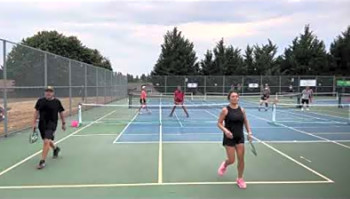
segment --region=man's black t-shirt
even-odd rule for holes
[[[61,100],[59,100],[55,98],[51,100],[47,100],[46,98],[40,98],[37,102],[35,106],[35,109],[40,112],[39,113],[40,117],[39,122],[39,129],[49,129],[55,131],[57,126],[58,117],[58,113],[64,111],[64,109],[60,101]]]

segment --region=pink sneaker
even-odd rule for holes
[[[244,180],[242,179],[244,178],[240,178],[238,179],[237,177],[236,183],[237,181],[237,186],[241,189],[246,189],[247,186]]]
[[[227,166],[226,168],[225,163],[225,161],[223,161],[218,170],[218,174],[219,176],[223,176],[225,174]]]

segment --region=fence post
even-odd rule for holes
[[[204,92],[203,94],[206,95],[207,91],[207,76],[204,76],[204,90],[203,88]]]
[[[98,85],[99,87],[98,78],[98,69],[96,66],[95,70],[96,68],[96,103],[100,102],[99,101],[98,96],[99,98],[99,90]]]
[[[72,74],[71,65],[71,61],[69,58],[69,114],[71,117],[72,113],[72,77],[71,72]]]
[[[333,87],[333,90],[332,88],[334,94],[336,91],[336,78],[334,74],[333,76],[333,85],[332,83]]]
[[[3,100],[4,118],[4,134],[6,138],[8,134],[8,120],[7,103],[7,82],[6,84],[7,76],[7,72],[6,55],[6,42],[7,41],[3,40],[3,77],[4,83],[3,96]]]
[[[281,89],[282,85],[282,78],[283,77],[279,76],[279,93],[283,92],[282,91]]]
[[[107,80],[106,82],[107,78],[107,74],[106,76],[107,70],[106,68],[104,71],[104,103],[108,102],[106,100],[106,92]]]
[[[318,82],[318,78],[319,77],[315,76],[316,83],[315,92],[317,93],[319,83]],[[322,86],[322,85],[321,84],[321,86]]]
[[[47,54],[48,53],[44,52],[44,87],[47,87],[48,85],[48,77],[47,79],[48,75],[47,60]]]
[[[300,76],[298,76],[298,83],[297,81],[298,85],[298,93],[300,93]]]
[[[114,74],[113,76],[113,71],[110,71],[110,76],[111,74],[110,80],[109,93],[111,101],[115,100],[113,98],[113,80]]]
[[[241,88],[242,90],[241,91],[243,96],[244,92],[244,76],[242,76]]]
[[[85,75],[84,86],[84,102],[87,103],[87,98],[88,96],[87,85],[88,87],[87,82],[87,66],[88,65],[84,64],[85,68],[84,66],[85,71]]]
[[[225,93],[225,74],[223,77],[223,82],[222,87],[223,85],[222,91],[222,95],[226,94]]]
[[[184,76],[184,92],[186,95],[186,81],[187,83],[186,79],[187,81],[187,76]]]
[[[163,76],[165,77],[164,82],[164,87],[165,85],[164,92],[165,93],[167,93],[167,76]]]

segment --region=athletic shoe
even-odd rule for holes
[[[301,111],[304,111],[304,108],[301,108]]]
[[[54,159],[58,158],[58,155],[60,151],[60,149],[61,148],[57,147],[53,150],[53,157]]]
[[[223,161],[218,170],[218,174],[219,176],[223,176],[225,174],[227,166],[226,168],[225,163],[225,161]]]
[[[307,108],[305,109],[308,111],[311,109]]]
[[[246,189],[247,186],[244,180],[242,179],[244,178],[237,178],[236,183],[237,181],[237,186],[241,189]]]
[[[45,161],[46,160],[40,160],[39,165],[38,164],[37,169],[39,169],[39,170],[44,168],[46,166]]]

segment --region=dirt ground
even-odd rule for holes
[[[8,132],[14,132],[31,126],[33,120],[34,108],[37,98],[24,98],[20,99],[8,99],[8,109],[9,107],[8,116]],[[110,97],[90,97],[87,99],[87,103],[108,103],[117,99]],[[81,103],[83,99],[80,97],[72,98],[72,115],[78,113],[78,107],[79,103]],[[69,114],[69,98],[59,98],[61,101],[65,109],[65,115],[68,116]],[[3,120],[0,124],[0,135],[4,134],[4,123]]]

